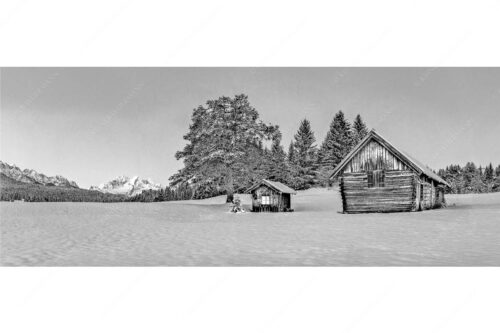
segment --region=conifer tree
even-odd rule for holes
[[[321,146],[318,158],[318,164],[324,167],[334,168],[349,152],[352,147],[352,136],[350,123],[346,120],[343,112],[339,111],[334,117],[333,121],[331,122],[329,130],[324,141]]]
[[[494,177],[494,172],[493,167],[491,162],[485,169],[485,173],[484,171],[486,181],[492,181]]]
[[[268,179],[284,183],[287,183],[289,179],[287,160],[287,156],[281,144],[281,138],[282,136],[279,130],[276,130],[272,140],[271,148],[269,154],[269,158],[266,159],[266,162],[270,165],[267,177]]]
[[[356,145],[368,134],[368,130],[366,125],[363,121],[360,115],[358,114],[355,119],[352,126],[353,138],[352,146],[354,147]]]
[[[311,167],[314,163],[314,159],[316,156],[316,148],[315,141],[316,141],[314,133],[311,128],[310,123],[306,118],[301,123],[298,131],[294,137],[295,141],[294,146],[296,153],[297,162],[300,166],[305,167]]]
[[[295,163],[295,149],[293,141],[291,141],[289,146],[288,151],[287,158],[289,163]]]
[[[477,172],[477,168],[473,162],[467,162],[463,169],[463,173],[464,187],[467,192],[473,192],[473,188],[472,187],[473,181],[476,176]]]
[[[317,151],[315,141],[316,141],[314,133],[311,128],[310,123],[306,118],[301,123],[297,132],[294,137],[295,141],[293,145],[295,158],[293,164],[293,185],[297,189],[303,189],[308,188],[315,183]]]

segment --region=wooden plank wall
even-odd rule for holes
[[[382,170],[408,170],[409,168],[399,159],[375,140],[372,140],[364,146],[350,161],[345,167],[343,171],[349,173],[354,173],[363,171]]]
[[[417,197],[419,197],[420,186],[422,185],[423,191],[423,199],[421,203],[416,199],[416,210],[424,210],[442,208],[445,204],[444,191],[444,187],[439,185],[434,181],[423,176],[417,180]]]
[[[416,193],[415,189],[416,181],[415,174],[411,171],[389,170],[385,172],[385,186],[376,188],[367,188],[367,176],[366,172],[350,173],[344,173],[340,183],[344,213],[394,212],[409,211],[414,210]]]
[[[274,190],[266,186],[263,185],[253,191],[252,194],[252,206],[255,207],[259,207],[261,204],[261,197],[264,195],[269,195],[270,197],[270,206],[277,207],[278,207],[281,211],[283,207],[282,198],[279,193],[278,193]],[[255,199],[254,197],[254,193],[256,197]]]
[[[432,188],[431,184],[427,183],[423,183],[423,200],[421,204],[422,209],[426,210],[432,208]]]
[[[440,208],[445,206],[446,202],[445,203],[444,191],[444,187],[442,186],[437,186],[436,189],[436,199],[435,203],[434,208]]]

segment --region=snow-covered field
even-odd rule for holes
[[[448,208],[423,212],[409,213],[351,215],[338,214],[341,208],[339,194],[336,190],[316,189],[302,192],[292,198],[296,211],[292,213],[253,213],[231,214],[222,197],[199,201],[158,203],[0,203],[1,232],[0,245],[0,263],[4,265],[25,266],[147,266],[155,265],[184,266],[190,265],[205,266],[221,265],[226,266],[400,266],[471,266],[500,265],[500,193],[476,195],[447,196]]]

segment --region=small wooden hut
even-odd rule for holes
[[[293,211],[291,199],[291,195],[296,193],[293,189],[279,182],[264,179],[249,188],[246,192],[251,194],[252,200],[252,212],[288,212]]]
[[[417,211],[442,207],[445,203],[444,190],[449,184],[427,167],[405,153],[397,149],[374,130],[371,130],[367,136],[340,162],[331,174],[330,178],[339,178],[341,196],[344,213],[394,212]]]

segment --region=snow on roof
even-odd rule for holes
[[[430,178],[435,180],[440,183],[450,186],[447,182],[435,173],[428,167],[405,152],[400,152],[408,159],[410,160],[419,167],[420,171],[421,171]]]
[[[279,192],[283,193],[292,194],[296,194],[295,190],[294,190],[286,185],[279,182],[264,179],[250,187],[246,192],[250,192],[259,186],[263,184]]]
[[[333,171],[330,177],[331,179],[340,173],[340,172],[345,166],[355,155],[363,146],[373,138],[385,144],[392,153],[396,153],[401,160],[406,164],[416,171],[424,174],[428,177],[440,183],[445,185],[450,186],[447,182],[440,177],[429,168],[422,163],[412,157],[406,153],[397,149],[390,143],[373,129],[372,129],[365,138],[361,140],[356,147],[354,147],[351,151],[337,166]]]

